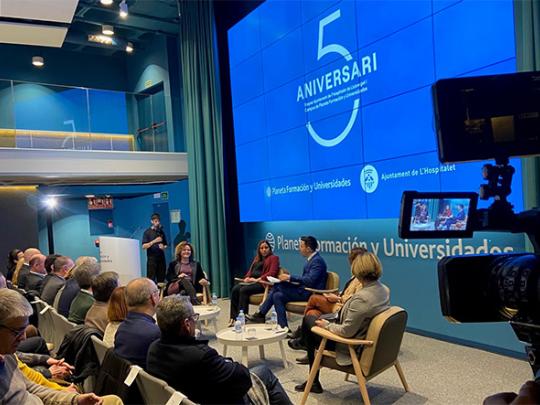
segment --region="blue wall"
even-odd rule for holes
[[[473,239],[453,240],[417,240],[403,241],[397,235],[397,219],[377,219],[371,220],[284,222],[269,222],[245,224],[247,261],[253,257],[258,239],[266,238],[274,241],[275,253],[280,256],[281,265],[296,274],[301,273],[304,260],[298,250],[298,237],[310,234],[318,238],[321,244],[321,253],[327,262],[329,270],[337,272],[340,276],[341,288],[351,275],[346,257],[351,247],[360,244],[377,253],[384,266],[383,282],[391,288],[391,302],[406,309],[409,314],[408,327],[434,335],[441,335],[457,341],[466,342],[499,351],[523,355],[523,345],[519,343],[509,325],[505,323],[481,324],[450,324],[442,316],[440,310],[437,275],[437,260],[442,255],[471,253],[472,248],[477,253],[493,253],[503,251],[520,251],[524,249],[524,236],[505,233],[477,233]],[[401,250],[406,246],[408,250]]]
[[[40,194],[62,195],[58,198],[59,203],[53,218],[53,224],[55,251],[75,258],[82,255],[99,256],[99,249],[95,247],[94,242],[98,235],[90,235],[90,223],[85,194],[103,195],[107,194],[112,196],[114,200],[113,219],[115,236],[132,238],[141,240],[143,232],[149,225],[154,203],[165,201],[160,198],[154,198],[154,193],[168,192],[168,202],[170,210],[179,209],[189,232],[190,228],[188,185],[187,180],[168,184],[133,186],[103,186],[39,187]],[[39,247],[44,253],[48,251],[47,231],[44,214],[39,212]],[[172,224],[166,234],[170,239],[166,259],[170,260],[174,251],[173,242],[179,231],[178,224]],[[143,272],[145,271],[146,255],[141,247],[140,253]]]

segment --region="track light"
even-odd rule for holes
[[[131,42],[127,42],[126,49],[125,49],[127,53],[132,53],[134,49],[133,47],[133,43]]]
[[[100,3],[103,5],[109,6],[110,5],[113,3],[113,0],[100,0]]]
[[[125,0],[122,0],[120,4],[119,5],[119,13],[120,17],[124,19],[128,17],[128,6]]]
[[[40,56],[33,56],[32,59],[32,64],[37,67],[43,67],[44,65],[44,58]]]
[[[57,199],[54,197],[48,197],[43,201],[45,206],[50,210],[54,209],[57,205]]]
[[[109,25],[103,25],[102,28],[102,33],[105,35],[111,36],[114,35],[114,31],[113,26]]]

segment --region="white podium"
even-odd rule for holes
[[[114,271],[118,273],[120,277],[120,285],[125,285],[130,281],[141,276],[140,247],[140,241],[135,239],[105,236],[99,236],[101,271]]]

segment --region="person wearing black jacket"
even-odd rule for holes
[[[161,333],[161,338],[152,343],[148,351],[147,362],[147,371],[153,375],[164,380],[172,387],[186,395],[191,401],[202,404],[250,404],[248,392],[252,386],[250,371],[258,376],[263,383],[268,393],[271,404],[290,405],[290,400],[276,377],[266,366],[259,366],[250,370],[244,366],[220,355],[204,341],[195,339],[195,328],[198,317],[193,308],[186,298],[178,295],[173,295],[163,299],[157,307],[157,320]]]
[[[166,264],[164,251],[167,247],[167,239],[160,221],[160,216],[157,212],[151,215],[151,227],[145,230],[142,241],[142,247],[147,253],[147,272],[146,276],[155,282],[163,282],[165,275],[165,268]]]
[[[200,293],[205,286],[210,283],[206,280],[204,272],[200,263],[194,260],[194,248],[189,242],[183,241],[176,246],[175,251],[176,260],[172,261],[168,267],[166,277],[167,285],[165,291],[165,295],[179,294],[184,294],[189,296],[192,304],[196,305],[200,304],[197,298],[197,293]]]

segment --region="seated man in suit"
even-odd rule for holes
[[[83,324],[88,311],[95,301],[92,291],[92,284],[94,280],[100,272],[100,265],[96,263],[96,264],[78,267],[74,273],[74,277],[80,288],[80,290],[71,303],[69,311],[68,320],[77,324]]]
[[[12,279],[13,284],[22,289],[26,289],[26,280],[30,271],[30,261],[32,257],[42,253],[38,249],[34,248],[29,248],[24,251],[24,265],[20,268],[18,272],[16,270]]]
[[[26,291],[31,292],[36,295],[39,295],[41,288],[44,279],[47,274],[45,268],[45,262],[46,256],[40,254],[36,254],[30,261],[30,271],[26,279],[25,287]]]
[[[157,320],[161,333],[161,338],[153,343],[148,351],[147,364],[148,370],[151,374],[164,380],[171,386],[181,392],[194,402],[204,404],[250,404],[248,392],[252,386],[250,371],[258,376],[265,386],[269,396],[270,404],[280,404],[287,405],[292,404],[275,375],[265,366],[259,366],[249,370],[244,366],[227,358],[222,357],[212,348],[208,346],[208,341],[196,340],[195,335],[196,322],[198,317],[187,297],[172,295],[163,299],[157,307]]]
[[[317,251],[318,241],[312,236],[302,236],[300,244],[300,252],[307,260],[303,270],[302,276],[298,276],[286,274],[279,275],[280,283],[273,286],[267,298],[260,307],[258,312],[247,318],[251,321],[264,323],[267,312],[274,306],[277,314],[278,324],[282,327],[288,327],[285,306],[287,302],[294,301],[307,301],[311,293],[304,288],[324,289],[326,285],[327,275],[327,267],[324,260]]]
[[[96,257],[87,256],[82,256],[76,259],[75,265],[70,272],[66,275],[66,282],[62,288],[58,292],[53,303],[54,308],[63,316],[68,317],[70,308],[73,301],[80,291],[80,287],[75,277],[75,274],[80,271],[78,270],[83,268],[96,270],[95,275],[99,274],[100,269]]]
[[[128,308],[127,317],[119,326],[115,336],[114,351],[117,355],[145,369],[146,369],[146,360],[148,349],[151,343],[158,339],[161,335],[160,330],[154,318],[156,307],[159,302],[159,290],[154,282],[148,278],[143,277],[135,279],[129,282],[126,287],[126,301]]]
[[[51,273],[45,277],[40,294],[41,299],[50,305],[53,305],[57,293],[64,285],[66,276],[73,267],[74,265],[73,261],[68,256],[59,256],[54,260]]]

